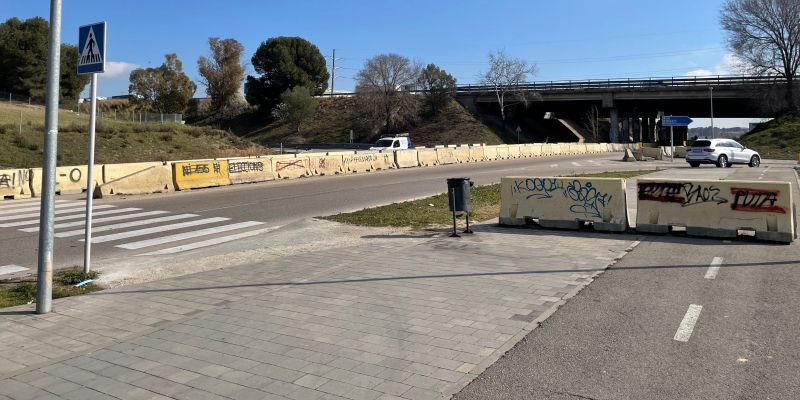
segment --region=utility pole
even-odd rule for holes
[[[336,70],[335,64],[336,58],[335,53],[335,49],[333,49],[332,54],[332,58],[331,79],[331,96],[329,97],[333,98],[334,94],[335,76],[335,68]]]
[[[48,48],[45,125],[41,193],[39,247],[37,275],[36,314],[44,314],[52,311],[53,249],[54,245],[54,213],[55,179],[57,155],[58,114],[59,98],[61,16],[62,0],[50,0],[50,28]]]

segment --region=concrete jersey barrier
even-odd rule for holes
[[[9,169],[7,170],[0,170],[0,200],[5,199],[15,199],[28,198],[32,196],[30,184],[31,176],[31,169]]]
[[[420,166],[431,166],[438,165],[438,157],[436,149],[423,148],[418,150],[417,151],[418,158],[418,162]]]
[[[330,152],[325,154],[317,154],[309,155],[310,169],[312,174],[317,175],[332,175],[345,172],[343,165],[343,154],[352,154],[352,152],[346,153]]]
[[[272,168],[272,164],[268,157],[239,157],[237,158],[231,158],[227,159],[229,177],[232,184],[251,183],[267,181],[274,179]]]
[[[157,193],[175,191],[174,187],[172,166],[165,162],[146,162],[140,163],[104,164],[102,170],[102,183],[95,188],[94,197],[100,197],[111,195],[127,195]]]
[[[455,152],[455,148],[446,147],[448,148],[436,148],[437,160],[438,164],[441,165],[453,164],[458,163]]]
[[[489,145],[487,146],[483,146],[484,160],[485,161],[493,161],[498,159],[498,155],[497,146],[493,145]]]
[[[476,144],[469,147],[470,155],[470,162],[480,162],[485,161],[485,157],[484,148],[486,146]]]
[[[472,161],[471,153],[469,145],[461,145],[454,149],[456,159],[458,163],[467,163]]]
[[[182,190],[231,185],[230,181],[227,160],[200,160],[198,161],[179,161],[173,163],[173,179],[175,190]]]
[[[500,225],[524,225],[530,220],[537,219],[540,226],[550,228],[578,229],[583,222],[592,222],[595,230],[621,232],[627,230],[627,208],[625,192],[625,180],[616,178],[590,178],[572,177],[568,178],[548,177],[502,177],[501,182],[501,206],[499,218]]]
[[[637,184],[637,209],[636,230],[641,232],[666,233],[674,226],[686,227],[687,235],[730,238],[738,236],[738,230],[753,230],[757,239],[762,240],[789,243],[795,238],[795,226],[791,184],[786,182],[694,180],[640,179]]]
[[[384,170],[393,169],[397,168],[394,159],[393,151],[389,150],[390,151],[382,151],[372,154],[374,155],[373,162],[373,168],[376,170]]]
[[[309,157],[305,156],[285,155],[271,157],[271,161],[273,173],[276,179],[282,179],[297,178],[311,175],[310,164]]]
[[[398,168],[408,168],[420,166],[419,165],[417,150],[400,150],[394,151],[395,163]]]

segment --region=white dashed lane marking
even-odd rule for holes
[[[705,279],[711,280],[715,279],[721,266],[723,262],[723,258],[719,257],[714,257],[705,275]]]
[[[682,342],[688,342],[693,332],[693,330],[702,310],[702,306],[693,304],[689,306],[687,311],[683,319],[680,324],[678,329],[674,337],[674,340]]]

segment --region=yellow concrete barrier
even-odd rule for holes
[[[390,151],[381,151],[377,153],[373,153],[374,156],[373,161],[373,168],[376,170],[384,170],[393,169],[397,168],[394,159],[393,151],[389,150]]]
[[[497,159],[503,159],[501,160],[509,159],[510,155],[508,145],[497,145],[496,148],[497,155]]]
[[[636,230],[643,232],[666,233],[676,226],[685,227],[687,235],[730,238],[737,236],[739,230],[755,231],[756,239],[787,243],[793,241],[795,234],[794,215],[791,184],[787,182],[691,180],[643,179],[637,181],[637,209]]]
[[[395,162],[398,168],[408,168],[420,166],[419,165],[417,150],[399,150],[394,152]]]
[[[0,200],[5,199],[18,199],[31,197],[31,186],[30,188],[31,173],[31,169],[10,169],[6,170],[0,170]]]
[[[470,155],[470,162],[480,162],[485,161],[484,154],[484,146],[479,144],[474,144],[469,147]]]
[[[418,164],[421,166],[431,166],[438,165],[438,158],[436,149],[429,149],[425,148],[417,150],[418,160]]]
[[[312,175],[311,174],[309,157],[305,156],[287,155],[271,156],[271,163],[274,175],[278,179],[287,179],[303,177]]]
[[[437,161],[439,165],[444,165],[458,163],[455,153],[455,149],[450,147],[444,148],[440,148],[436,148]]]
[[[158,193],[174,191],[174,187],[172,166],[165,162],[146,162],[140,163],[104,164],[102,170],[102,183],[95,188],[94,197],[100,197],[111,195],[125,195]]]
[[[274,176],[272,169],[272,164],[268,157],[240,157],[238,158],[231,158],[227,159],[229,177],[232,184],[251,183],[273,180]]]
[[[65,166],[56,168],[55,185],[55,193],[60,195],[81,193],[86,189],[88,166]],[[35,168],[30,170],[30,188],[32,197],[41,195],[42,176],[42,172],[41,168]],[[94,185],[95,187],[101,183],[102,179],[102,165],[95,165],[94,174]]]
[[[488,146],[483,146],[484,161],[493,161],[498,159],[498,155],[497,146],[491,145],[486,145]]]
[[[342,154],[334,152],[331,152],[326,154],[317,154],[309,155],[310,169],[312,174],[317,175],[333,175],[345,172],[343,167]]]
[[[356,152],[353,154],[343,155],[343,166],[345,171],[354,173],[359,172],[368,172],[373,170],[374,153],[366,152]]]
[[[523,157],[522,156],[521,151],[521,145],[510,145],[507,147],[508,149],[509,158],[514,158],[514,159]]]
[[[620,232],[627,230],[627,209],[625,191],[625,180],[616,178],[590,178],[572,177],[568,178],[548,177],[502,177],[501,182],[501,205],[499,221],[503,225],[524,225],[535,220],[541,226],[547,228],[578,229],[585,222],[591,222],[595,230]]]
[[[467,163],[472,161],[470,148],[469,145],[461,145],[454,149],[455,155],[457,162],[462,163]]]
[[[532,144],[523,144],[519,146],[520,156],[521,157],[529,158],[533,156],[532,148]]]
[[[535,157],[539,157],[543,155],[543,145],[541,144],[531,144],[527,146],[530,148],[531,156]]]
[[[567,149],[562,149],[562,145],[554,143],[549,145],[551,146],[550,147],[551,155],[557,155],[566,154]]]
[[[177,161],[172,164],[173,170],[173,182],[176,190],[182,190],[211,187],[230,185],[231,183],[229,176],[227,160],[200,160],[196,161]]]

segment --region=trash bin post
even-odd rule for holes
[[[450,190],[451,206],[453,218],[453,233],[449,236],[452,237],[460,237],[457,232],[456,206],[455,195],[455,190],[456,189],[452,188]]]

